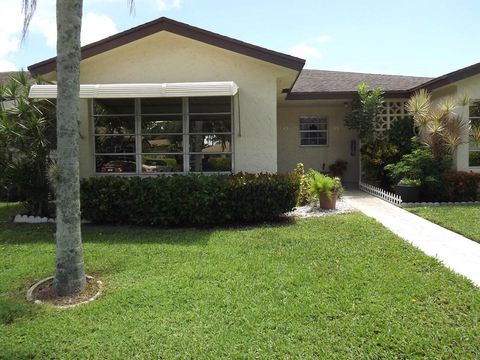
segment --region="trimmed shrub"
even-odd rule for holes
[[[276,220],[284,213],[292,210],[296,202],[299,185],[298,177],[289,175],[251,174],[225,175],[205,175],[190,174],[154,177],[122,177],[114,176],[94,177],[82,180],[81,189],[82,217],[98,224],[114,223],[163,226],[188,226],[211,225],[231,223],[251,223]]]
[[[446,196],[448,201],[473,201],[477,200],[478,196],[478,192],[480,183],[480,175],[472,172],[448,172],[442,175]]]

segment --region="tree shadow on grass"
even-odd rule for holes
[[[206,245],[213,234],[219,231],[248,231],[263,228],[278,228],[295,225],[295,220],[292,218],[282,217],[276,221],[257,223],[242,223],[226,224],[214,226],[192,227],[178,227],[172,228],[164,227],[124,225],[102,225],[86,224],[82,225],[82,241],[85,243],[104,243],[108,244],[123,243],[150,243],[187,245]],[[55,224],[21,224],[5,223],[0,225],[0,244],[7,245],[17,245],[35,243],[55,243]]]
[[[178,227],[174,228],[121,225],[97,225],[89,224],[84,226],[82,230],[83,237],[83,241],[87,243],[154,243],[165,244],[188,245],[206,245],[212,235],[219,231],[247,231],[261,228],[282,227],[294,225],[296,221],[291,218],[282,218],[277,221],[262,223],[233,224],[212,226],[194,227]]]

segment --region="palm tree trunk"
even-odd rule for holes
[[[82,0],[57,0],[56,4],[57,20],[57,80],[58,84],[57,109],[57,157],[59,176],[56,186],[57,229],[56,234],[56,269],[54,283],[54,291],[59,296],[67,296],[83,290],[86,284],[81,239],[80,215],[79,156],[79,94],[80,72],[80,40],[82,9]]]

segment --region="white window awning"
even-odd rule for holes
[[[232,81],[220,81],[216,82],[199,82],[177,83],[153,83],[131,84],[80,84],[80,98],[136,98],[159,97],[185,97],[208,96],[234,96],[238,91],[238,86]],[[29,98],[57,98],[57,85],[32,85],[29,94]]]

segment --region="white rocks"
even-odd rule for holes
[[[54,223],[55,221],[54,219],[50,219],[46,217],[32,216],[22,215],[18,214],[14,217],[13,222],[16,223],[26,223],[33,224],[50,223]]]
[[[297,207],[292,211],[286,214],[286,216],[301,218],[314,217],[320,217],[330,215],[340,214],[347,213],[351,212],[355,210],[352,206],[340,199],[336,202],[336,210],[326,210],[322,209],[318,206],[312,206],[310,205]]]
[[[54,223],[56,222],[54,218],[40,217],[29,216],[25,215],[17,214],[13,219],[14,224],[15,223],[22,223],[37,224]],[[88,224],[91,222],[82,218],[81,223],[84,224]]]

